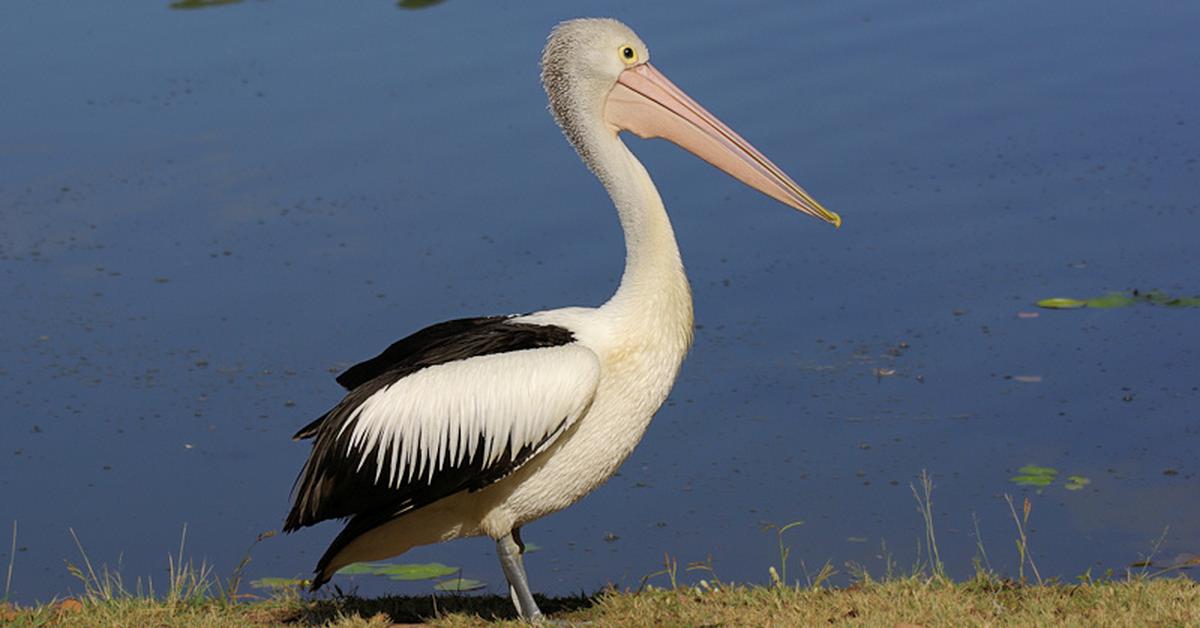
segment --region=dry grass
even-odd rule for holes
[[[1200,625],[1200,587],[1192,580],[1180,579],[1058,586],[1021,586],[992,579],[956,584],[937,579],[913,577],[843,589],[794,589],[733,587],[718,591],[657,591],[636,596],[616,595],[603,597],[593,611],[598,625],[630,626],[646,625],[808,626],[830,624],[877,626],[915,625],[926,626],[1007,626],[1076,625],[1081,626]]]
[[[825,624],[873,626],[1064,626],[1200,625],[1200,584],[1185,578],[1128,580],[1074,585],[1022,585],[985,577],[955,584],[938,578],[910,577],[883,582],[869,582],[843,589],[732,586],[703,588],[653,589],[637,593],[606,593],[594,598],[541,599],[553,618],[569,624],[586,623],[591,626],[797,626]],[[132,598],[105,602],[85,602],[65,610],[56,605],[16,610],[7,618],[17,625],[162,626],[384,626],[410,624],[456,627],[486,625],[517,625],[508,599],[491,596],[444,596],[416,598],[347,599],[310,601],[293,598],[234,604],[217,600],[188,604]]]

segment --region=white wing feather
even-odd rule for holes
[[[496,463],[506,449],[513,458],[524,447],[536,445],[557,430],[573,423],[586,410],[596,390],[600,368],[597,356],[585,347],[573,344],[474,357],[425,368],[378,391],[356,408],[341,430],[352,429],[347,456],[361,456],[357,467],[360,471],[374,453],[377,484],[384,477],[388,486],[397,487],[423,477],[428,483],[440,469],[455,466],[473,456],[481,444],[484,468]]]

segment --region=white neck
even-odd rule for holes
[[[661,340],[671,340],[685,352],[692,339],[693,315],[691,294],[672,227],[659,194],[644,167],[612,131],[594,128],[592,132],[584,135],[580,152],[589,166],[604,185],[617,208],[626,244],[626,264],[618,290],[601,309],[614,315],[627,324],[650,330],[655,334],[666,334]]]

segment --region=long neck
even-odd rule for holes
[[[644,167],[616,135],[605,129],[595,129],[600,132],[584,134],[580,153],[607,190],[618,212],[626,243],[626,262],[619,288],[613,296],[602,308],[630,324],[661,334],[668,334],[685,348],[691,344],[693,319],[691,294],[672,227],[659,194]]]

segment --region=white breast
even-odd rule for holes
[[[482,492],[497,502],[482,522],[482,532],[503,531],[565,508],[608,480],[640,441],[654,415],[668,396],[690,341],[690,298],[687,304],[687,333],[658,325],[626,326],[621,317],[603,309],[571,308],[542,312],[518,319],[522,322],[560,325],[574,331],[579,344],[589,348],[599,357],[600,369],[599,381],[591,405],[581,417],[540,456],[509,478]]]

